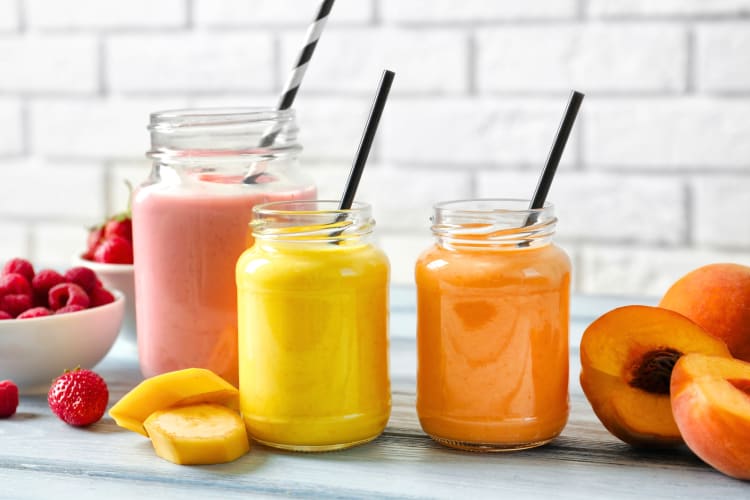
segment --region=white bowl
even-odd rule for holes
[[[135,291],[133,265],[129,264],[106,264],[80,258],[80,256],[75,256],[72,260],[72,265],[87,267],[93,270],[98,276],[107,289],[115,289],[120,291],[124,294],[126,302],[125,307],[125,315],[121,333],[123,338],[131,347],[135,348],[136,344],[136,323],[135,300]]]
[[[122,324],[125,307],[125,299],[121,292],[110,289],[116,300],[108,304],[75,312],[36,318],[0,320],[0,380],[11,379],[23,393],[36,393],[48,391],[53,379],[62,374],[65,369],[84,368],[92,368],[106,355],[115,341]]]

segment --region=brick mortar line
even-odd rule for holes
[[[33,153],[31,142],[31,127],[30,102],[26,99],[22,99],[20,104],[21,108],[20,126],[21,136],[21,155],[24,157],[28,157]]]
[[[685,69],[685,92],[689,95],[694,95],[696,92],[697,73],[696,62],[697,58],[696,49],[696,35],[694,25],[687,26],[685,45],[686,52]]]
[[[361,21],[342,21],[331,27],[329,31],[348,31],[366,29],[374,30],[393,28],[402,29],[406,31],[439,30],[463,30],[468,28],[479,31],[494,27],[517,27],[584,26],[608,25],[629,26],[682,25],[705,22],[706,25],[727,24],[750,24],[750,16],[747,17],[729,17],[713,19],[699,18],[671,18],[615,19],[590,18],[580,19],[574,17],[563,19],[516,19],[431,22],[391,21],[384,20],[379,24],[375,24],[372,18]],[[232,34],[247,33],[248,28],[263,33],[270,34],[283,30],[293,30],[298,31],[307,25],[303,22],[293,22],[271,25],[267,23],[227,24],[194,24],[188,27],[185,21],[180,25],[103,26],[30,26],[25,22],[24,9],[20,9],[19,14],[21,32],[41,35],[53,33],[88,33],[105,32],[113,34],[149,34],[165,32],[171,33],[228,33]],[[7,35],[18,34],[14,31],[1,33]]]
[[[370,11],[370,22],[372,26],[382,26],[383,24],[382,12],[380,2],[380,0],[371,0]]]
[[[696,228],[695,211],[695,194],[691,182],[687,179],[685,179],[689,182],[685,182],[683,188],[685,198],[684,199],[684,206],[685,234],[684,240],[686,245],[692,248],[696,248],[695,233]]]
[[[467,51],[465,60],[466,66],[466,94],[469,96],[475,96],[479,94],[478,86],[477,82],[479,77],[478,72],[479,68],[478,61],[479,53],[478,44],[474,32],[470,31],[466,33],[466,40],[465,42]]]
[[[196,26],[195,21],[195,0],[183,0],[183,5],[185,12],[184,27],[188,30],[194,30]]]
[[[24,0],[16,0],[17,10],[18,33],[25,34],[28,30],[27,14],[26,9],[26,5]]]

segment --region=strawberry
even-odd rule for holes
[[[14,319],[12,318],[14,317],[10,315],[10,314],[3,310],[0,310],[0,320]]]
[[[48,304],[48,293],[51,288],[66,281],[64,277],[54,270],[45,269],[38,272],[34,277],[31,284],[36,305],[46,307]]]
[[[10,294],[0,297],[0,309],[13,317],[15,317],[33,306],[33,301],[31,295],[19,294]]]
[[[109,291],[104,288],[100,286],[94,289],[90,294],[91,303],[91,307],[95,307],[113,302],[115,299],[113,295]]]
[[[22,319],[42,317],[51,315],[53,312],[45,307],[35,307],[26,310],[17,316],[17,319]]]
[[[7,418],[15,414],[19,401],[19,393],[18,388],[11,380],[0,381],[0,418]]]
[[[98,421],[103,415],[108,404],[109,394],[107,385],[101,376],[90,370],[78,368],[72,371],[67,371],[53,381],[48,394],[48,403],[51,410],[62,420],[70,425],[77,426],[86,426]]]
[[[33,265],[29,261],[21,258],[14,258],[7,262],[3,268],[2,275],[6,275],[12,273],[21,274],[29,283],[35,275]]]
[[[104,241],[118,235],[120,237],[132,242],[132,221],[129,215],[118,217],[109,220],[104,227]]]
[[[94,259],[96,262],[116,264],[133,264],[133,254],[132,243],[124,238],[118,236],[114,236],[103,241],[97,248],[94,254]]]
[[[15,294],[32,295],[32,289],[30,283],[23,275],[16,273],[10,273],[0,276],[0,296],[10,294]]]
[[[73,267],[64,273],[65,282],[74,283],[78,285],[82,288],[89,294],[96,288],[102,285],[94,271],[86,267]]]
[[[103,239],[104,231],[104,226],[96,226],[91,228],[87,240],[87,250],[86,254],[90,254],[92,257],[96,248]]]
[[[50,309],[55,310],[59,309],[65,306],[78,305],[84,308],[88,308],[90,304],[90,299],[87,293],[79,285],[72,283],[62,283],[49,290],[48,299]]]

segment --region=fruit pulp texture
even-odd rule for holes
[[[240,405],[250,435],[255,439],[271,446],[307,451],[321,451],[346,447],[373,439],[383,431],[389,417],[391,405],[388,369],[388,285],[389,265],[386,255],[369,244],[315,244],[259,242],[241,256],[237,266],[239,329]]]
[[[314,187],[273,191],[261,185],[248,185],[246,189],[238,186],[206,182],[200,182],[188,187],[155,184],[141,188],[136,192],[132,209],[133,217],[138,350],[142,373],[146,377],[180,369],[195,367],[210,369],[235,386],[238,382],[237,351],[237,305],[235,275],[236,261],[252,240],[249,225],[254,205],[267,202],[300,199],[314,199],[316,192]]]
[[[491,450],[523,448],[547,442],[562,431],[568,416],[568,341],[570,262],[563,251],[551,244],[535,248],[497,249],[449,249],[436,245],[424,252],[417,262],[418,321],[417,332],[418,352],[417,407],[420,422],[425,432],[440,441]]]

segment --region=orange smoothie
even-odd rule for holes
[[[417,408],[420,422],[426,433],[443,444],[460,448],[491,451],[528,448],[548,442],[562,431],[568,416],[568,340],[570,261],[562,250],[548,242],[527,247],[516,244],[437,244],[422,254],[416,265],[416,280],[418,292],[418,353]]]

